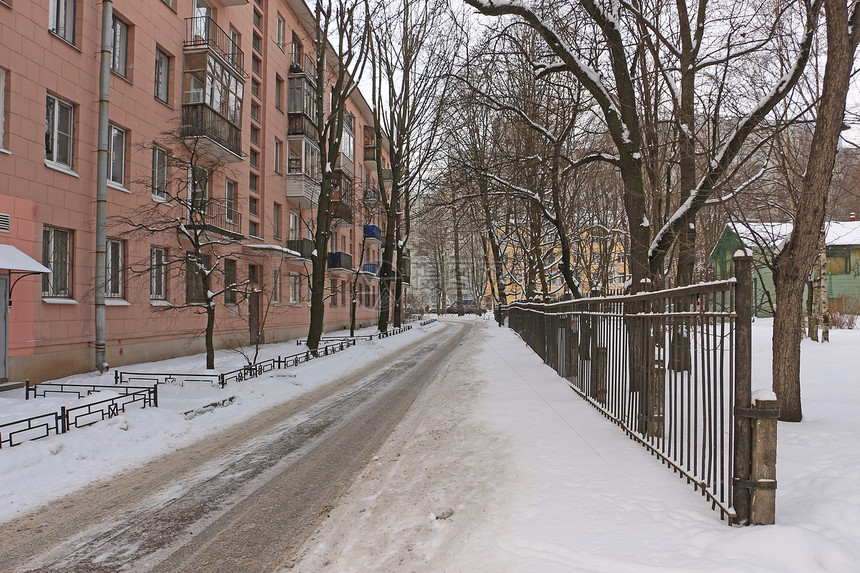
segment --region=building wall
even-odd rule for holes
[[[49,2],[16,1],[0,5],[0,67],[5,73],[3,138],[0,142],[0,212],[11,215],[11,231],[0,235],[0,243],[11,244],[41,262],[45,227],[72,230],[71,297],[43,297],[41,278],[23,278],[15,287],[9,321],[10,379],[43,379],[93,369],[96,181],[101,3],[77,0],[74,42],[67,42],[49,30]],[[108,360],[113,366],[201,351],[205,317],[191,309],[170,309],[150,301],[148,274],[135,274],[132,268],[147,268],[152,245],[179,248],[175,236],[126,237],[122,226],[111,225],[112,218],[137,214],[154,207],[151,189],[153,142],[170,142],[169,132],[179,129],[183,98],[184,42],[195,0],[151,1],[114,0],[114,14],[129,26],[126,75],[110,74],[110,122],[126,131],[124,183],[107,188],[109,227],[106,235],[124,240],[123,298],[110,301],[106,309]],[[304,4],[293,0],[263,0],[226,6],[212,0],[213,19],[221,29],[239,33],[245,71],[241,137],[244,159],[230,164],[209,183],[212,197],[223,197],[227,178],[236,182],[244,239],[235,247],[240,280],[248,273],[248,263],[261,265],[264,291],[265,342],[283,340],[305,334],[309,318],[307,283],[302,280],[300,301],[289,304],[289,273],[308,274],[311,262],[249,249],[250,245],[284,245],[290,233],[289,211],[299,212],[303,220],[315,220],[315,211],[287,199],[285,161],[275,169],[275,139],[286,143],[288,78],[292,34],[310,46],[309,14]],[[70,170],[45,161],[46,102],[49,95],[74,105],[73,156]],[[216,341],[221,347],[248,342],[247,303],[226,306],[219,298]],[[355,167],[362,167],[362,129],[373,121],[366,103],[357,93],[347,108],[355,117]],[[154,96],[156,49],[170,56],[169,85],[166,103]],[[348,325],[349,298],[336,297],[336,305],[325,308],[328,331]],[[363,231],[357,222],[335,229],[355,258]],[[168,300],[183,304],[186,286],[180,276],[169,277]],[[281,268],[281,304],[271,304],[273,268]],[[372,323],[376,315],[375,307],[359,305],[358,318],[363,325]],[[277,15],[285,19],[284,46],[277,45]],[[285,80],[280,107],[275,105],[276,77]],[[275,237],[274,204],[281,206],[280,233]],[[378,290],[378,279],[365,274],[361,282]],[[257,193],[249,190],[252,172],[260,178]],[[251,124],[260,128],[259,142],[251,144]],[[251,119],[252,101],[260,106],[259,122]],[[253,150],[260,154],[257,168],[251,166],[248,156]],[[332,271],[339,284],[353,275]],[[250,198],[257,199],[257,215],[250,214]],[[256,237],[249,236],[250,223],[258,224]],[[254,25],[254,10],[261,14],[259,29]],[[260,82],[258,95],[252,94],[252,81]],[[252,70],[255,53],[262,65]],[[254,48],[255,32],[263,40]]]

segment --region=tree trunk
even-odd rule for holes
[[[452,207],[454,251],[455,273],[456,303],[458,316],[463,316],[465,313],[463,299],[460,249],[459,232],[459,220],[457,216],[456,208]]]
[[[855,3],[849,16],[846,0],[824,0],[827,37],[827,55],[821,96],[812,140],[801,190],[798,197],[794,223],[790,237],[776,258],[774,273],[777,302],[774,319],[773,388],[780,402],[780,420],[797,421],[802,420],[800,378],[800,320],[802,308],[801,293],[818,250],[818,238],[824,222],[827,194],[831,180],[840,133],[842,128],[853,58],[860,35],[860,9]]]
[[[206,358],[206,369],[211,370],[215,369],[214,358],[214,338],[215,316],[215,310],[214,301],[210,300],[207,300],[207,312],[206,310],[207,320],[205,334]]]

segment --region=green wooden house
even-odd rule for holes
[[[709,261],[714,268],[717,280],[734,276],[733,257],[737,249],[748,248],[753,251],[753,311],[755,316],[765,317],[773,314],[773,301],[774,286],[771,272],[764,261],[773,257],[779,250],[793,229],[791,223],[755,223],[751,224],[729,223],[724,229],[709,256]],[[848,311],[860,304],[860,222],[856,221],[828,223],[825,230],[825,241],[827,253],[827,282],[831,308]]]

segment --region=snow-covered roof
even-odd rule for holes
[[[301,258],[302,257],[301,253],[292,250],[276,244],[249,244],[245,247],[252,249],[265,250],[279,252],[291,257]]]
[[[763,245],[779,249],[788,237],[793,227],[792,223],[730,223],[729,225],[743,242],[748,246]],[[825,224],[825,242],[827,246],[860,245],[860,221],[848,221],[844,222],[834,221]]]

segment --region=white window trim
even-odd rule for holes
[[[129,24],[114,14],[112,24],[111,22],[112,42],[111,67],[111,72],[123,78],[128,79],[128,73],[129,69],[128,62],[128,54]],[[124,60],[123,65],[124,69],[119,70],[117,66],[117,61],[121,53]],[[117,50],[116,46],[117,34],[120,38],[121,50]]]
[[[51,158],[45,158],[45,163],[50,167],[55,166],[60,168],[59,170],[78,176],[73,170],[75,151],[75,136],[74,127],[76,106],[72,103],[50,94],[45,97],[53,100],[53,132],[51,135],[53,142],[53,150]],[[63,104],[71,109],[71,123],[69,137],[69,164],[62,163],[56,160],[58,144],[58,119],[60,104]]]
[[[152,158],[153,163],[152,168],[152,184],[150,189],[152,198],[157,201],[166,203],[168,200],[167,186],[169,165],[168,166],[169,154],[167,150],[157,145],[152,146],[153,151]],[[156,192],[156,181],[158,177],[156,170],[157,166],[156,163],[157,151],[161,151],[164,152],[165,163],[164,166],[164,180],[165,188],[163,192],[164,196],[161,195]]]
[[[49,30],[53,35],[74,46],[75,44],[77,9],[77,0],[50,0],[49,9]],[[68,14],[68,8],[70,4],[73,9],[71,17],[71,33],[69,34],[65,27],[66,22],[64,20],[62,34],[58,22],[58,9],[61,4],[64,8],[66,13]],[[69,21],[67,16],[65,20]]]
[[[171,57],[160,49],[156,47],[156,57],[154,85],[153,92],[154,98],[162,103],[169,105],[170,79],[170,63]],[[164,78],[164,100],[159,95],[159,87],[161,84],[158,71],[162,71]],[[166,62],[163,66],[158,63],[161,61],[160,56],[163,56]]]
[[[128,146],[128,131],[113,124],[109,124],[108,151],[109,155],[108,170],[108,185],[112,187],[127,190],[125,187],[126,169],[126,150]],[[114,156],[115,152],[114,145],[115,138],[114,136],[115,132],[122,132],[122,156],[121,160],[122,166],[122,181],[116,181],[113,177]]]
[[[169,306],[171,304],[167,302],[167,274],[164,262],[167,253],[167,249],[163,247],[151,246],[150,251],[150,300],[152,304],[159,305],[158,303],[166,302]],[[156,249],[163,252],[161,266],[162,270],[161,277],[161,283],[162,297],[158,297],[154,296],[154,287],[156,283],[155,275],[153,270],[155,267],[154,255]]]
[[[122,240],[110,238],[106,242],[105,265],[105,299],[124,299],[124,286],[123,267],[125,263],[125,246]],[[119,259],[118,263],[119,267],[118,279],[119,285],[118,292],[115,293],[109,292],[109,286],[111,286],[111,276],[112,272],[111,259],[112,248],[119,248]]]

